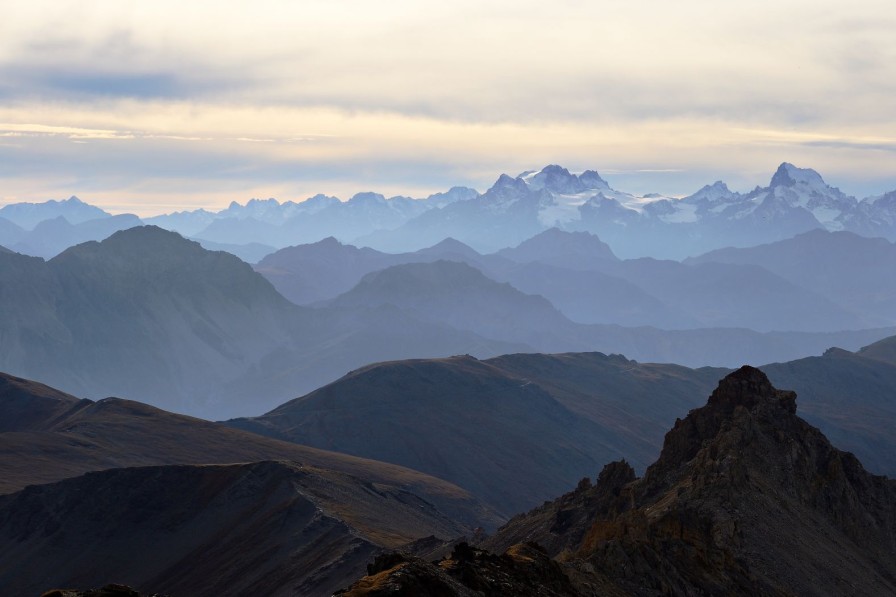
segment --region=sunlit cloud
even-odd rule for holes
[[[744,190],[763,183],[781,160],[811,166],[856,195],[896,188],[892,157],[896,120],[892,98],[896,96],[896,16],[887,0],[859,0],[837,7],[800,0],[723,5],[703,1],[618,3],[505,1],[441,3],[399,0],[382,5],[358,0],[219,2],[37,0],[5,6],[0,29],[0,180],[3,196],[32,201],[76,193],[150,213],[182,201],[212,206],[263,195],[295,199],[323,192],[345,197],[363,189],[418,196],[460,183],[484,189],[502,172],[514,173],[552,163],[613,174],[612,184],[627,190],[683,195],[719,177]]]

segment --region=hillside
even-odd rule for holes
[[[179,464],[222,464],[274,460],[288,460],[357,477],[368,482],[400,486],[421,496],[460,523],[469,526],[493,526],[501,518],[465,491],[447,482],[398,466],[281,441],[230,428],[223,425],[168,412],[137,402],[111,398],[96,402],[71,396],[39,383],[0,374],[0,483],[0,493],[13,493],[29,485],[49,483],[95,471],[124,467]]]
[[[202,596],[247,594],[326,596],[364,568],[366,561],[382,547],[395,547],[425,535],[455,536],[464,531],[423,500],[398,486],[371,483],[345,474],[288,462],[259,462],[250,464],[148,467],[107,470],[47,485],[33,486],[0,499],[0,585],[8,595],[36,595],[55,586],[98,586],[114,580],[152,592]]]
[[[469,357],[391,362],[364,367],[323,388],[286,403],[263,416],[227,422],[231,425],[274,437],[407,466],[449,480],[483,498],[504,513],[514,513],[562,491],[618,455],[623,456],[640,472],[659,455],[664,433],[682,413],[694,408],[728,370],[711,368],[693,369],[677,365],[640,363],[621,356],[596,353],[563,354],[512,354],[481,361]],[[896,475],[896,440],[892,433],[896,420],[890,398],[896,391],[896,365],[835,348],[821,356],[762,366],[776,384],[787,384],[800,392],[803,416],[833,438],[839,446],[854,452],[874,473]]]
[[[502,370],[470,357],[454,357],[448,359],[400,361],[365,367],[328,386],[279,407],[262,417],[230,421],[229,425],[330,450],[391,462],[446,479],[472,492],[506,516],[533,505],[619,453],[618,442],[609,439],[591,420],[575,415],[537,385],[505,374]]]

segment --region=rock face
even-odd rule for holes
[[[624,461],[607,465],[594,486],[585,478],[576,490],[512,520],[482,545],[498,552],[521,541],[535,541],[564,566],[564,571],[578,594],[663,595],[893,595],[896,591],[896,482],[867,473],[853,455],[833,448],[821,432],[796,416],[796,393],[775,389],[761,370],[744,366],[721,381],[705,406],[692,411],[666,435],[662,454],[641,479],[634,479],[634,472]],[[465,595],[459,590],[445,595]]]
[[[724,378],[705,407],[694,411],[668,434],[661,458],[619,499],[634,504],[619,515],[594,524],[583,544],[581,552],[630,586],[647,584],[658,591],[671,590],[687,593],[810,594],[821,592],[864,594],[891,594],[896,588],[896,563],[892,556],[896,543],[896,483],[866,473],[854,455],[836,450],[819,431],[796,416],[795,393],[775,390],[761,371],[746,366]]]

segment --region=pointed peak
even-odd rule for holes
[[[447,237],[428,248],[431,249],[442,249],[461,250],[465,252],[475,252],[473,249],[464,243],[452,237]]]
[[[586,170],[579,175],[580,182],[588,188],[600,188],[604,187],[609,188],[608,183],[594,170]]]
[[[493,187],[514,185],[518,182],[519,178],[513,178],[506,174],[502,173],[497,180],[493,186]]]
[[[576,193],[584,191],[585,187],[578,177],[570,173],[566,168],[553,164],[544,167],[542,170],[534,174],[521,175],[519,179],[524,180],[531,190],[545,190],[556,193]]]
[[[761,403],[779,407],[792,414],[796,412],[795,392],[776,390],[762,370],[746,365],[723,378],[716,389],[709,398],[708,407],[722,407],[727,410],[740,406],[751,408]]]
[[[339,240],[332,236],[328,236],[314,243],[311,243],[311,246],[324,247],[338,247],[345,246]]]
[[[816,171],[811,169],[799,168],[790,163],[784,162],[778,168],[772,178],[770,183],[770,187],[778,187],[780,186],[789,187],[799,183],[812,185],[827,186],[822,178]]]
[[[707,201],[711,203],[721,200],[725,200],[740,197],[738,193],[733,192],[728,188],[727,184],[719,180],[710,185],[706,185],[691,195],[682,200],[690,203],[697,202]]]
[[[501,174],[497,180],[487,193],[493,193],[496,191],[503,191],[507,190],[518,191],[524,191],[528,190],[527,184],[520,178],[513,178],[505,174]]]

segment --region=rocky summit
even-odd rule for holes
[[[896,481],[867,473],[852,454],[835,449],[822,433],[796,415],[796,393],[775,389],[761,370],[744,366],[722,380],[704,407],[692,411],[667,433],[660,457],[639,480],[625,461],[607,464],[594,485],[585,478],[574,491],[514,519],[479,546],[501,556],[473,550],[472,561],[510,562],[525,552],[530,567],[508,583],[540,573],[543,592],[518,593],[538,595],[896,595]],[[348,595],[413,594],[397,589],[384,593],[386,587],[436,587],[412,584],[411,575],[433,579],[449,575],[460,587],[444,582],[438,589],[416,590],[416,595],[466,595],[485,590],[475,574],[448,574],[458,566],[456,553],[434,564],[408,559],[377,567],[347,590]],[[539,559],[551,556],[564,576]]]

